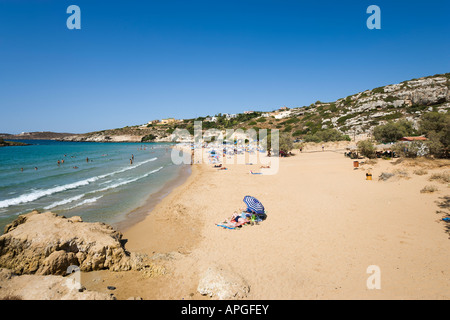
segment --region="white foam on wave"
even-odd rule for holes
[[[103,195],[100,196],[88,199],[85,200],[67,209],[68,210],[70,210],[83,205],[93,203],[97,201],[99,199],[103,197]]]
[[[84,186],[101,179],[120,173],[136,168],[146,163],[156,160],[158,158],[155,157],[136,164],[132,166],[123,168],[117,171],[101,175],[72,183],[43,190],[33,190],[32,192],[13,198],[0,201],[0,208],[6,208],[10,206],[34,201],[40,198],[64,191],[77,188],[81,186]]]
[[[36,190],[28,194],[24,194],[18,197],[11,199],[0,201],[0,208],[5,208],[14,205],[31,202],[43,197],[67,190],[73,189],[82,186],[87,185],[92,182],[98,180],[98,177],[91,178],[80,181],[73,183],[44,190]]]
[[[93,192],[100,192],[105,191],[111,189],[117,188],[117,187],[131,183],[144,178],[148,176],[161,170],[164,167],[158,167],[160,168],[151,171],[141,176],[135,178],[122,181],[108,186],[104,188],[98,190]]]
[[[48,210],[53,208],[59,206],[76,201],[84,197],[85,195],[86,194],[83,194],[75,196],[74,197],[62,200],[61,201],[55,202],[48,206],[44,207],[45,210]]]
[[[133,169],[134,169],[144,164],[157,160],[157,158],[155,157],[150,159],[149,159],[131,166],[127,167],[125,167],[117,171],[109,173],[99,176],[100,179],[103,178],[107,177],[120,173]]]

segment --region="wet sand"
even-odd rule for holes
[[[142,221],[154,208],[160,202],[176,188],[186,182],[191,173],[191,166],[183,165],[179,170],[179,174],[173,179],[165,183],[160,190],[152,194],[148,197],[143,205],[127,213],[123,220],[119,222],[112,224],[114,228],[122,232]]]

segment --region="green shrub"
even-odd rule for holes
[[[394,113],[383,116],[378,119],[381,120],[391,120],[398,119],[404,116],[403,115],[401,112],[394,112]]]
[[[378,87],[373,89],[372,88],[372,93],[384,93],[384,87]]]
[[[429,153],[434,156],[442,158],[446,158],[450,156],[449,150],[450,144],[450,114],[446,113],[430,112],[422,115],[419,125],[419,129],[420,133],[425,135],[428,139],[426,144],[429,149]]]
[[[383,99],[385,102],[392,102],[396,100],[396,98],[390,95]]]
[[[141,139],[141,142],[153,141],[154,140],[158,137],[153,134],[150,134],[145,136]]]
[[[367,140],[362,140],[364,141],[359,141],[357,144],[358,151],[361,155],[370,159],[375,158],[376,156],[376,151],[375,147],[371,141]]]
[[[337,120],[338,124],[342,124],[346,122],[345,121],[354,117],[358,115],[356,113],[354,114],[348,114],[344,116],[341,117]]]
[[[296,118],[291,118],[283,122],[281,123],[283,124],[292,124],[296,123],[300,121],[300,119]]]
[[[351,140],[349,136],[343,134],[336,129],[323,129],[325,130],[321,130],[314,132],[309,133],[304,136],[304,140],[307,142],[319,142],[340,141],[349,141]]]
[[[317,142],[315,143],[321,142],[320,136],[319,138],[316,134],[308,134],[304,136],[303,140],[306,142]]]

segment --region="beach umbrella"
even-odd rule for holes
[[[265,210],[264,211],[264,207],[260,201],[255,198],[251,196],[245,196],[243,200],[246,204],[249,211],[259,214],[264,214]]]

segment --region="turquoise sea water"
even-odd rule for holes
[[[142,205],[150,194],[159,191],[166,182],[177,177],[181,167],[173,164],[170,155],[170,144],[152,143],[107,143],[46,141],[40,140],[22,141],[33,145],[0,148],[0,234],[2,234],[4,226],[16,219],[18,215],[36,209],[40,211],[49,211],[69,217],[76,215],[81,216],[84,221],[100,221],[108,223],[120,222],[128,212]],[[130,162],[134,155],[134,161]]]

